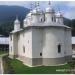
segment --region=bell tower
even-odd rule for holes
[[[45,19],[47,23],[54,22],[55,22],[55,13],[52,7],[51,8],[51,4],[49,0],[48,7],[46,8],[45,15],[46,18]]]
[[[14,22],[14,31],[16,31],[20,30],[20,21],[18,20],[18,16],[16,16],[16,20]]]

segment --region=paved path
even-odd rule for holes
[[[0,74],[3,74],[2,62],[2,57],[0,57]]]
[[[0,74],[3,74],[3,62],[2,64],[3,60],[2,62],[2,57],[8,55],[7,53],[5,54],[0,55]]]

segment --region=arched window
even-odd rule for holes
[[[56,18],[54,16],[54,22],[56,22]]]
[[[41,17],[41,21],[42,23],[42,19]]]
[[[42,56],[42,53],[40,53],[40,56]]]
[[[11,47],[11,53],[12,51],[12,45]]]
[[[58,48],[58,53],[62,52],[61,51],[61,45],[59,43]]]
[[[52,20],[53,22],[53,18],[52,16]]]
[[[29,44],[29,39],[28,42]]]

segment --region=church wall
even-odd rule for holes
[[[43,36],[43,30],[41,29],[32,29],[32,66],[41,65],[42,65],[42,54],[43,52],[42,51],[43,39],[42,40]]]
[[[42,40],[43,36],[43,30],[41,29],[33,29],[32,32],[32,51],[33,49],[32,53],[32,57],[35,58],[41,58],[43,57],[39,54],[42,53],[42,49],[43,39]]]
[[[71,30],[70,29],[66,29],[65,31],[66,33],[65,37],[66,35],[65,42],[66,46],[65,44],[66,47],[66,56],[71,55],[72,55],[72,47],[71,34]]]
[[[9,55],[13,55],[14,54],[13,47],[13,36],[11,35],[9,35]],[[12,47],[12,51],[11,49]],[[12,40],[11,41],[11,39],[12,39]]]
[[[52,22],[52,18],[54,17],[54,14],[50,13],[45,13],[45,18],[46,22],[50,22],[48,23]]]
[[[19,51],[18,52],[19,56],[28,57],[28,58],[32,58],[32,31],[30,30],[26,31],[25,29],[22,33],[21,31],[18,42],[18,49]]]
[[[65,47],[64,40],[65,42],[64,37],[64,28],[53,28],[55,27],[51,28],[44,29],[44,36],[43,41],[44,39],[43,50],[43,65],[49,66],[52,65],[57,65],[64,64],[65,63],[65,59],[64,54]],[[58,47],[59,43],[61,46],[61,50],[59,54],[58,52]]]
[[[44,40],[43,53],[43,58],[55,58],[64,57],[64,29],[60,28],[47,28],[49,29],[45,29],[44,32]],[[62,52],[58,53],[58,47],[59,43],[61,46],[61,51]]]
[[[10,36],[9,45],[10,43],[9,49],[9,53],[10,57],[14,58],[15,57],[18,55],[18,45],[17,34],[11,34]],[[11,41],[11,39],[12,39],[12,40]]]
[[[71,32],[69,31],[66,32],[64,29],[65,28],[48,28],[50,29],[45,29],[44,32],[44,36],[43,40],[45,40],[43,46],[43,65],[49,66],[50,65],[58,65],[63,64],[71,60],[71,50],[72,52],[71,45]],[[62,52],[58,53],[58,47],[59,43],[61,46],[61,51]]]
[[[44,14],[35,14],[37,15],[32,15],[32,23],[39,23],[44,21]]]

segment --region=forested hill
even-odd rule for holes
[[[19,6],[10,6],[4,5],[0,5],[0,35],[3,35],[8,36],[10,32],[11,30],[12,32],[14,25],[13,27],[13,23],[14,21],[16,16],[18,16],[18,17],[21,22],[21,27],[22,25],[23,22],[22,22],[25,17],[29,11],[29,9]],[[72,27],[73,31],[72,29],[72,34],[74,37],[75,33],[75,20],[71,20],[66,18],[64,18],[64,24]]]
[[[14,21],[16,16],[18,16],[18,17],[21,22],[22,25],[22,20],[24,19],[26,15],[29,11],[29,9],[19,6],[10,6],[4,5],[0,5],[0,34],[8,36],[10,31],[13,29],[13,21]]]

